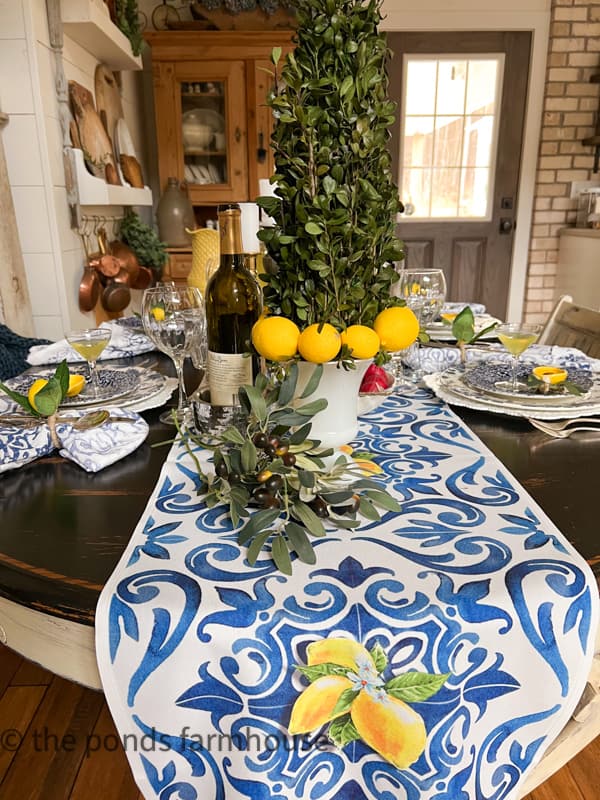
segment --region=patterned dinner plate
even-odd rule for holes
[[[75,397],[65,398],[61,404],[61,408],[70,407],[74,408],[109,402],[129,395],[139,383],[140,378],[137,370],[133,368],[118,369],[103,367],[99,367],[98,372],[99,393],[96,397],[93,392],[90,381],[88,379],[82,392]],[[55,369],[42,369],[20,375],[6,382],[8,387],[22,394],[26,395],[32,383],[38,379],[47,379],[54,375]]]
[[[445,341],[454,342],[456,339],[452,331],[452,325],[440,320],[429,323],[425,328],[425,332],[429,335],[431,339],[438,341]],[[485,314],[476,314],[474,320],[475,333],[479,332],[495,322],[500,324],[500,320],[492,316]],[[488,340],[498,338],[494,329],[488,333],[482,336],[480,340]]]
[[[508,401],[533,403],[543,405],[562,405],[576,399],[587,400],[593,384],[593,378],[589,369],[568,369],[568,380],[582,389],[583,395],[575,395],[568,392],[565,388],[558,385],[549,394],[542,394],[534,387],[530,387],[526,390],[518,392],[496,386],[499,381],[510,381],[512,376],[512,366],[510,362],[487,360],[463,372],[463,380],[465,384],[475,389],[498,397]],[[517,378],[521,383],[526,383],[534,365],[525,362],[517,365]]]
[[[586,397],[572,395],[561,396],[554,402],[546,405],[530,401],[527,395],[509,399],[496,396],[469,385],[464,380],[464,371],[453,367],[442,372],[424,376],[424,382],[436,395],[450,404],[512,416],[546,419],[575,418],[579,416],[600,414],[600,382],[596,380]]]

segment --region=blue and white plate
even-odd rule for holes
[[[512,377],[512,364],[506,360],[500,361],[487,360],[465,371],[463,380],[469,387],[509,400],[515,400],[519,402],[538,403],[545,405],[558,404],[563,404],[567,398],[587,399],[594,380],[589,370],[579,369],[568,369],[568,381],[578,386],[582,391],[583,395],[575,395],[567,391],[565,387],[558,384],[547,394],[542,394],[534,386],[516,392],[506,388],[497,386],[497,382],[509,382]],[[535,365],[531,363],[520,363],[517,367],[517,380],[525,384]]]
[[[74,397],[65,398],[61,404],[61,408],[72,408],[93,405],[101,402],[105,403],[124,397],[134,391],[140,381],[138,371],[133,368],[117,369],[99,367],[98,372],[99,391],[97,397],[93,392],[91,384],[86,375],[86,384],[81,393]],[[6,382],[7,387],[26,395],[32,383],[38,379],[48,379],[54,375],[55,369],[41,369],[22,374]]]

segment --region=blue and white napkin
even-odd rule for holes
[[[60,455],[74,462],[87,472],[97,472],[123,458],[138,448],[146,439],[149,427],[145,420],[138,414],[127,409],[110,408],[111,415],[130,418],[132,422],[106,422],[100,426],[83,431],[78,431],[69,423],[59,423],[55,429],[61,444]],[[55,449],[48,426],[44,424],[31,428],[23,428],[0,423],[0,473],[21,467],[40,457],[50,454]],[[69,410],[68,417],[80,417],[85,411]]]
[[[532,345],[523,357],[525,361],[529,360],[538,364],[544,364],[557,366],[567,369],[587,369],[600,372],[600,360],[591,359],[584,353],[578,349],[547,345]],[[457,346],[439,347],[425,347],[419,347],[418,354],[415,348],[408,351],[404,360],[405,364],[413,369],[419,366],[426,374],[440,372],[450,367],[459,365],[461,360],[460,351]],[[473,363],[492,357],[496,360],[509,360],[513,358],[502,348],[494,349],[486,347],[467,347],[466,352],[467,363]]]
[[[143,332],[132,327],[122,326],[115,321],[103,322],[100,327],[111,329],[111,340],[98,359],[105,360],[134,356],[156,349],[154,344]],[[29,351],[27,358],[28,364],[37,365],[59,363],[65,359],[69,363],[85,361],[64,339],[48,345],[33,346]]]
[[[469,305],[474,315],[486,314],[486,307],[484,304],[471,302],[445,302],[440,313],[452,314],[454,313],[458,314],[467,306]]]

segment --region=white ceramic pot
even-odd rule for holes
[[[335,362],[329,362],[323,365],[323,374],[317,390],[310,396],[300,402],[306,403],[319,398],[325,398],[328,402],[328,407],[313,417],[310,438],[319,439],[323,448],[334,448],[352,441],[358,432],[358,406],[359,390],[362,379],[373,359],[364,359],[355,361],[355,370],[345,370]],[[299,397],[317,365],[305,361],[298,362],[299,372],[297,393]]]

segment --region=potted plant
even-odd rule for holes
[[[390,296],[390,286],[398,279],[393,263],[403,258],[402,244],[395,233],[396,217],[402,206],[391,174],[391,157],[387,148],[396,105],[387,98],[386,60],[389,55],[384,35],[378,32],[381,0],[300,0],[297,7],[296,45],[278,74],[279,50],[274,50],[275,84],[283,87],[268,100],[276,120],[271,142],[275,159],[275,196],[258,198],[259,205],[276,223],[259,234],[275,267],[265,277],[264,299],[270,314],[291,320],[300,330],[299,350],[304,361],[338,359],[349,365],[348,359],[372,358],[379,350],[404,350],[416,337],[419,328],[410,309],[403,308],[389,316],[381,313],[403,301]],[[365,328],[375,329],[379,339],[376,347]],[[331,328],[340,335],[336,353]],[[303,336],[317,346],[302,348]],[[332,341],[330,349],[324,345],[326,337]]]

